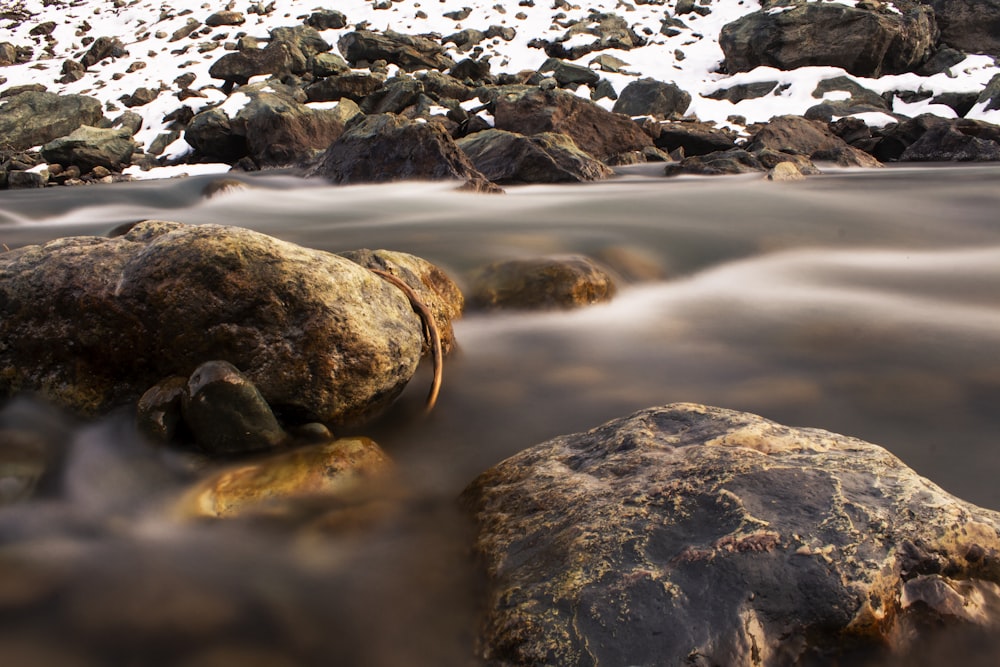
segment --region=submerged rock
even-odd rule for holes
[[[616,288],[613,278],[596,262],[586,256],[570,255],[500,261],[486,266],[475,275],[469,304],[482,309],[530,309],[573,308],[608,301],[615,295]]]
[[[280,504],[291,499],[318,495],[329,496],[351,492],[367,481],[385,474],[391,467],[391,461],[377,444],[366,438],[346,438],[327,443],[307,446],[222,470],[201,481],[186,493],[178,508],[180,514],[186,516],[228,518],[256,512],[269,512],[280,511]]]
[[[416,370],[423,341],[421,323],[403,292],[353,262],[325,252],[308,249],[241,228],[212,225],[190,226],[172,222],[144,221],[116,238],[82,237],[65,238],[0,254],[0,396],[33,391],[80,414],[94,415],[136,400],[152,385],[172,375],[188,376],[204,361],[227,360],[247,376],[274,410],[297,421],[345,422],[363,419],[389,403],[402,389]]]
[[[904,650],[938,627],[960,624],[995,629],[1000,619],[1000,514],[959,500],[920,476],[879,446],[821,430],[786,427],[751,414],[691,404],[676,404],[644,410],[584,433],[560,437],[521,452],[480,476],[463,494],[479,525],[477,546],[490,580],[490,597],[482,638],[482,657],[491,665],[703,664],[735,665],[861,664],[888,651]]]

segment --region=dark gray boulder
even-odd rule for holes
[[[545,91],[535,87],[512,87],[511,92],[497,94],[494,104],[495,128],[530,135],[546,132],[560,133],[569,136],[580,149],[604,162],[618,154],[641,150],[653,144],[653,140],[627,116],[608,111],[593,102],[583,99],[570,92],[557,89]]]
[[[88,69],[94,65],[108,58],[119,58],[128,55],[124,45],[119,38],[113,37],[101,36],[94,41],[90,48],[80,61],[84,68]]]
[[[836,3],[806,3],[748,14],[724,26],[720,34],[719,43],[725,56],[724,65],[729,73],[748,71],[762,65],[788,70],[806,66],[829,66],[840,67],[857,76],[872,77],[913,71],[931,56],[938,35],[932,11],[926,7],[917,7],[904,13],[878,12]]]
[[[735,148],[737,136],[731,131],[719,128],[707,123],[685,121],[660,123],[655,131],[655,146],[670,153],[680,150],[684,156],[693,156],[702,155],[718,151],[724,151]]]
[[[306,24],[320,31],[332,29],[340,29],[346,27],[347,23],[347,18],[342,12],[335,10],[322,10],[314,12],[307,17],[305,21]]]
[[[981,105],[979,111],[989,111],[1000,110],[1000,73],[991,79],[976,100],[976,106]]]
[[[626,19],[616,14],[593,12],[588,16],[570,24],[565,34],[555,40],[534,39],[529,42],[529,46],[543,49],[548,56],[568,60],[575,60],[593,52],[609,49],[629,50],[646,44],[646,40],[632,29]],[[592,35],[595,39],[587,43],[579,43],[580,35]],[[568,47],[564,44],[573,40],[574,46]]]
[[[898,159],[902,162],[963,162],[1000,161],[1000,127],[984,122],[965,119],[945,120],[932,126],[915,141],[905,149]]]
[[[411,180],[454,180],[463,182],[466,189],[483,192],[494,192],[498,189],[478,171],[445,130],[436,123],[412,121],[393,114],[356,116],[347,126],[343,134],[327,149],[310,175],[322,177],[339,184],[349,184]]]
[[[966,53],[1000,56],[1000,0],[918,0],[933,8],[937,24],[940,30],[941,42]]]
[[[500,184],[523,183],[586,182],[610,177],[613,173],[609,167],[579,149],[568,136],[554,133],[540,133],[529,137],[504,130],[488,129],[467,136],[457,141],[458,146],[472,161],[476,168],[492,181]]]
[[[360,102],[370,95],[381,89],[386,80],[384,75],[359,72],[348,72],[343,74],[331,76],[307,85],[304,90],[309,102],[335,101],[346,98],[356,102]]]
[[[617,291],[614,279],[602,265],[586,256],[578,255],[565,255],[499,261],[483,267],[473,275],[469,301],[470,307],[488,310],[500,309],[527,310],[570,309],[610,301]]]
[[[345,59],[354,67],[363,67],[380,60],[397,65],[407,71],[427,69],[447,70],[456,63],[444,54],[444,47],[434,40],[419,36],[401,34],[391,30],[376,32],[365,30],[358,30],[342,35],[338,41],[338,48]]]
[[[685,113],[691,102],[691,96],[672,82],[663,82],[650,78],[643,78],[629,83],[622,91],[612,110],[617,113],[633,116],[651,116],[659,118],[669,118],[675,116],[681,116]]]
[[[472,483],[462,496],[478,524],[477,547],[490,583],[480,654],[488,665],[775,665],[882,664],[888,650],[913,647],[948,625],[995,629],[1000,598],[1000,514],[959,500],[915,473],[885,449],[860,440],[816,429],[787,427],[750,414],[692,404],[676,404],[644,410],[584,433],[559,437],[526,450],[490,469]]]
[[[91,171],[96,167],[101,166],[113,171],[118,171],[130,164],[133,153],[140,151],[128,129],[104,129],[85,125],[78,128],[68,135],[54,140],[42,146],[41,155],[46,161],[57,163],[64,166],[75,165],[84,173]]]
[[[0,144],[10,150],[19,151],[41,145],[71,133],[82,125],[97,126],[105,120],[100,101],[91,97],[80,95],[61,95],[47,92],[29,91],[0,100]]]
[[[681,174],[706,175],[712,176],[721,175],[732,175],[759,172],[766,172],[768,169],[754,153],[738,148],[733,148],[728,150],[687,157],[680,162],[667,164],[664,170],[665,175],[670,176]]]
[[[234,130],[232,121],[224,111],[218,108],[212,108],[197,114],[191,119],[184,132],[184,140],[201,155],[207,158],[219,160],[225,162],[233,162],[247,155],[246,136]]]
[[[746,147],[750,152],[768,149],[796,155],[805,155],[814,160],[831,161],[843,166],[876,167],[882,166],[874,157],[849,145],[832,131],[826,123],[807,119],[799,116],[779,116],[772,119],[753,135]]]
[[[0,255],[0,396],[32,391],[81,415],[98,415],[118,405],[132,403],[161,379],[177,375],[188,377],[204,361],[229,361],[249,379],[272,408],[295,421],[350,422],[362,420],[384,407],[401,391],[416,369],[423,343],[422,326],[403,291],[343,257],[301,247],[241,228],[212,225],[190,226],[170,222],[144,221],[115,238],[79,237],[58,239],[39,246],[26,246]]]

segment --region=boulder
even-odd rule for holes
[[[726,100],[735,104],[748,99],[758,99],[766,96],[779,87],[779,82],[775,81],[761,81],[742,84],[735,84],[724,88],[720,88],[705,95],[708,99],[722,100]]]
[[[556,40],[534,39],[529,42],[529,46],[543,49],[549,57],[571,60],[576,60],[590,53],[607,49],[629,50],[646,44],[646,40],[635,32],[624,18],[612,13],[594,13],[569,25],[567,32]],[[593,35],[596,39],[587,43],[580,43],[585,35]],[[565,46],[572,41],[572,47]]]
[[[392,114],[356,116],[347,126],[344,132],[326,151],[310,175],[323,177],[337,184],[368,183],[415,179],[426,180],[455,180],[464,182],[466,189],[491,193],[497,190],[474,166],[444,129],[437,124],[409,120]]]
[[[358,30],[342,35],[338,41],[338,48],[345,59],[354,67],[364,67],[379,60],[394,64],[407,71],[427,69],[447,70],[456,63],[444,54],[444,47],[439,43],[425,37],[401,34],[391,30],[376,32],[365,30]]]
[[[341,256],[370,270],[378,270],[392,275],[406,283],[416,294],[433,316],[441,338],[442,353],[447,354],[457,347],[452,322],[462,317],[464,306],[464,297],[459,287],[442,269],[422,258],[406,253],[382,249],[376,250],[362,249],[340,253]],[[425,340],[424,353],[430,352],[430,344]]]
[[[768,169],[755,154],[744,149],[734,148],[728,150],[709,153],[685,158],[681,162],[669,163],[665,168],[664,172],[666,176],[672,176],[680,174],[707,175],[731,175],[758,172],[766,172]]]
[[[932,127],[933,127],[947,120],[931,114],[922,114],[914,118],[905,120],[897,124],[887,126],[877,132],[877,140],[872,150],[873,156],[883,162],[896,161],[908,147],[915,142]]]
[[[140,151],[132,137],[132,133],[127,129],[105,129],[83,125],[68,135],[54,140],[42,146],[41,155],[47,161],[67,166],[74,165],[80,168],[81,172],[88,172],[99,166],[115,171],[119,171],[131,163],[132,153]]]
[[[227,86],[247,84],[250,78],[260,75],[273,75],[280,78],[298,69],[300,73],[304,71],[305,63],[297,63],[288,46],[284,44],[276,43],[263,49],[250,49],[227,53],[213,63],[209,69],[209,75],[214,78],[224,80]]]
[[[347,24],[347,18],[343,13],[336,10],[320,10],[312,13],[306,18],[305,23],[319,31],[344,28]]]
[[[91,97],[80,95],[61,95],[47,92],[30,91],[6,98],[0,105],[0,144],[11,150],[19,151],[42,145],[59,137],[66,136],[83,125],[96,126],[104,120],[100,101]]]
[[[180,517],[232,518],[280,511],[282,504],[300,498],[346,496],[378,478],[387,476],[392,467],[392,461],[377,444],[367,438],[357,437],[297,448],[288,452],[226,468],[206,477],[186,492],[175,510]]]
[[[941,42],[966,53],[1000,56],[1000,0],[918,0],[934,9],[936,22],[940,30]]]
[[[652,116],[658,118],[669,118],[673,116],[681,116],[685,113],[691,102],[691,96],[672,82],[663,82],[650,78],[643,78],[629,83],[622,91],[612,110],[628,116]]]
[[[404,293],[371,272],[344,258],[284,242],[246,229],[213,225],[193,226],[161,221],[144,221],[115,238],[81,237],[65,238],[0,254],[0,363],[0,396],[32,391],[81,415],[98,415],[118,405],[134,403],[149,387],[170,376],[188,377],[202,362],[219,360],[231,363],[258,389],[271,408],[290,421],[354,422],[364,419],[388,404],[403,388],[417,368],[423,342],[421,323]]]
[[[208,159],[231,163],[247,155],[246,138],[244,134],[234,131],[232,120],[222,109],[213,108],[198,113],[191,119],[184,132],[184,140],[202,156]]]
[[[582,182],[603,179],[612,175],[612,170],[602,163],[579,149],[568,136],[554,133],[541,133],[529,137],[504,130],[488,129],[467,136],[457,141],[459,147],[472,161],[476,168],[492,181],[500,184],[513,183],[535,183]]]
[[[235,26],[244,24],[246,20],[245,16],[242,12],[227,10],[223,10],[212,14],[207,17],[205,21],[206,25],[211,27],[228,26]]]
[[[684,156],[695,156],[735,148],[737,136],[731,131],[718,128],[711,124],[706,123],[685,121],[660,123],[656,129],[655,143],[657,147],[670,153],[681,149]]]
[[[932,161],[943,162],[1000,161],[1000,127],[983,122],[967,119],[945,120],[932,126],[915,141],[905,149],[898,159],[902,162]]]
[[[929,8],[920,6],[902,13],[880,12],[834,3],[804,3],[748,14],[724,26],[720,34],[719,43],[725,56],[724,67],[730,73],[749,71],[759,66],[768,66],[786,70],[809,66],[839,66],[855,76],[872,77],[913,71],[931,56],[937,36],[933,13]]]
[[[339,104],[334,109],[314,109],[286,96],[264,92],[257,92],[251,95],[251,101],[238,112],[233,120],[234,132],[245,136],[246,152],[260,168],[303,164],[313,158],[315,153],[325,150],[343,133],[347,122],[361,111],[350,101]]]
[[[581,98],[569,92],[557,89],[545,91],[535,87],[526,87],[504,94],[498,95],[494,103],[495,128],[530,135],[546,132],[560,133],[569,136],[580,149],[600,160],[605,161],[617,154],[640,150],[653,144],[653,140],[626,116],[607,111],[593,102]]]
[[[570,309],[610,301],[617,290],[614,280],[602,266],[587,256],[569,255],[499,261],[482,268],[473,276],[470,300],[470,306],[484,310],[505,309],[525,310]]]
[[[84,68],[88,69],[94,65],[108,58],[119,58],[128,55],[124,45],[118,37],[111,37],[101,36],[94,41],[90,48],[80,61]]]
[[[378,74],[371,74],[359,72],[350,72],[341,75],[331,76],[308,85],[304,90],[308,100],[312,102],[334,101],[346,98],[356,102],[361,102],[368,96],[379,90],[385,83],[385,76]]]
[[[769,149],[795,155],[805,155],[814,160],[832,161],[845,166],[879,167],[878,161],[867,154],[849,145],[832,131],[826,123],[811,120],[798,116],[779,116],[772,119],[753,135],[746,148],[750,151]]]
[[[916,473],[880,446],[817,429],[786,427],[754,415],[693,404],[674,404],[644,410],[584,433],[559,437],[524,451],[488,470],[462,494],[479,527],[476,545],[489,580],[489,594],[481,640],[481,657],[490,665],[753,665],[882,664],[888,651],[910,648],[947,625],[995,629],[1000,599],[1000,514],[957,499]]]
[[[593,86],[599,82],[600,78],[599,74],[591,68],[573,64],[554,58],[550,58],[538,69],[539,73],[550,75],[554,78],[560,87],[574,89],[581,85]]]
[[[390,79],[378,90],[370,94],[361,102],[360,107],[363,112],[372,114],[385,113],[401,113],[408,107],[417,103],[424,93],[424,88],[421,82],[408,76],[402,76]]]
[[[989,81],[978,97],[974,106],[977,112],[986,112],[1000,110],[1000,74],[997,74]]]

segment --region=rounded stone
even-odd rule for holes
[[[616,291],[614,280],[604,268],[588,257],[575,255],[520,259],[496,262],[483,268],[474,276],[470,304],[479,309],[530,309],[573,308],[611,300]]]

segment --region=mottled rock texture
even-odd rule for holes
[[[808,66],[829,66],[840,67],[857,76],[876,77],[913,71],[931,56],[938,35],[933,11],[926,7],[918,7],[904,13],[864,9],[837,3],[804,3],[748,14],[724,26],[720,34],[719,43],[725,56],[725,66],[730,73],[748,71],[762,65],[787,70]]]
[[[579,255],[564,255],[498,261],[480,269],[473,277],[470,299],[471,306],[482,309],[517,309],[530,310],[560,308],[569,309],[611,300],[617,290],[614,280],[604,267],[588,257]]]
[[[104,118],[100,101],[91,97],[80,95],[59,95],[47,92],[28,91],[8,98],[0,103],[0,145],[13,150],[23,150],[40,145],[69,134],[83,125],[98,125]]]
[[[476,168],[492,181],[502,184],[519,183],[583,182],[603,179],[612,176],[612,170],[601,162],[579,149],[570,137],[556,133],[542,133],[527,137],[517,133],[494,129],[487,129],[459,139],[457,143],[464,153],[469,156]]]
[[[480,527],[477,545],[490,579],[489,604],[482,637],[482,654],[490,665],[764,665],[863,664],[873,656],[903,649],[934,628],[953,623],[994,628],[1000,618],[1000,515],[954,498],[878,446],[821,430],[787,427],[750,414],[691,404],[675,404],[641,411],[584,433],[559,437],[519,453],[480,476],[463,494]]]
[[[173,375],[188,376],[204,361],[223,360],[235,365],[258,389],[275,411],[290,417],[334,423],[361,419],[394,399],[415,371],[423,341],[421,323],[401,290],[343,257],[301,247],[241,228],[212,225],[190,226],[170,222],[144,221],[116,238],[82,237],[65,238],[0,254],[0,396],[32,391],[79,413],[92,415],[134,400],[155,383]]]

